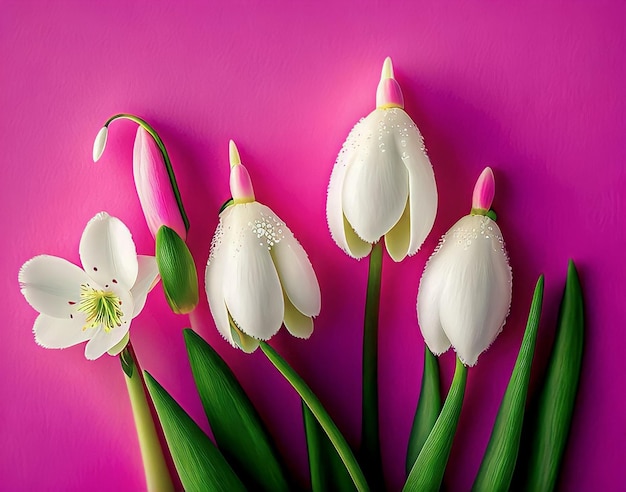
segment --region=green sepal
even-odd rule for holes
[[[184,489],[188,491],[202,491],[207,490],[223,492],[245,492],[246,489],[226,460],[210,439],[191,418],[153,377],[149,373],[144,372],[147,387],[151,396],[164,432],[167,443]]]
[[[129,377],[127,378],[132,378],[135,367],[135,364],[132,355],[126,346],[119,355],[122,368],[123,372]]]
[[[539,391],[536,408],[525,423],[525,433],[530,440],[524,453],[528,456],[528,463],[521,463],[515,474],[524,480],[523,490],[535,490],[550,491],[556,488],[563,455],[567,442],[574,409],[582,362],[584,342],[584,302],[582,289],[574,262],[570,259],[568,267],[567,278],[560,307],[555,338],[542,386]]]
[[[229,367],[215,350],[191,329],[185,329],[183,333],[194,378],[200,397],[217,445],[227,460],[251,490],[280,491],[291,490],[285,472],[285,468],[280,460],[274,444],[266,428],[251,402]]]
[[[220,215],[225,209],[234,204],[234,199],[231,197],[222,204],[219,210],[218,215]]]
[[[313,414],[304,401],[301,401],[309,464],[312,492],[352,492],[356,490],[348,473],[339,456]]]
[[[432,353],[426,345],[424,348],[424,366],[423,370],[420,394],[409,439],[406,461],[406,474],[408,476],[440,413],[442,406],[438,360]]]
[[[173,312],[180,314],[186,314],[192,311],[198,303],[198,278],[194,260],[186,244],[174,230],[166,226],[161,226],[157,232],[156,239],[156,260],[164,292],[169,305]]]
[[[476,492],[508,491],[511,483],[518,455],[522,430],[528,388],[534,351],[541,314],[544,286],[544,278],[541,274],[536,284],[528,317],[526,328],[516,362],[496,418],[488,445],[472,489]]]
[[[461,411],[467,379],[467,368],[457,357],[454,377],[444,404],[437,420],[409,474],[406,482],[403,488],[403,492],[436,492],[440,490],[448,459],[452,445]]]

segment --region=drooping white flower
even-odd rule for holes
[[[62,258],[46,255],[34,257],[23,265],[19,273],[19,281],[22,293],[31,306],[39,312],[33,328],[36,342],[46,348],[65,348],[87,341],[85,352],[86,359],[95,359],[108,352],[114,355],[122,350],[127,340],[131,320],[137,316],[144,307],[147,294],[159,278],[155,257],[137,255],[130,231],[120,220],[102,211],[89,221],[81,237],[79,253],[84,270]]]
[[[368,255],[374,243],[385,237],[385,245],[392,259],[399,261],[417,252],[433,227],[437,206],[437,192],[433,169],[426,154],[422,136],[416,125],[404,110],[404,101],[400,87],[394,78],[391,58],[386,58],[377,91],[377,108],[366,117],[358,122],[348,136],[338,156],[331,175],[327,201],[327,219],[331,234],[336,243],[349,255],[355,258],[361,258]]]
[[[512,275],[500,227],[487,214],[494,196],[494,178],[490,168],[486,168],[479,178],[475,187],[472,214],[462,218],[443,236],[438,247],[427,263],[420,283],[417,300],[417,310],[419,325],[427,345],[434,354],[439,355],[452,346],[463,363],[471,366],[475,364],[480,354],[490,346],[502,329],[509,311],[511,301]]]
[[[242,164],[235,144],[230,141],[230,161],[231,165],[230,186],[234,203],[221,212],[218,226],[212,241],[210,254],[205,275],[205,285],[210,308],[218,330],[227,341],[247,352],[252,352],[258,347],[259,341],[271,338],[280,328],[283,323],[292,335],[307,339],[313,331],[313,317],[320,313],[320,289],[313,269],[305,251],[282,220],[269,208],[256,201],[248,172]]]

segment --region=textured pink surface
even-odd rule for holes
[[[103,208],[128,223],[141,253],[153,253],[153,242],[139,206],[132,179],[133,123],[114,122],[106,151],[99,164],[91,164],[91,145],[105,118],[121,110],[143,116],[158,130],[170,152],[191,222],[189,244],[202,273],[220,205],[228,195],[228,139],[233,138],[254,181],[256,196],[282,216],[308,251],[322,288],[322,309],[311,341],[292,340],[283,330],[272,342],[315,389],[351,442],[357,443],[360,424],[360,341],[367,263],[350,260],[332,242],[325,222],[325,193],[334,158],[353,123],[373,109],[382,60],[390,54],[408,110],[423,132],[439,186],[440,206],[434,229],[420,253],[398,265],[385,258],[381,312],[380,377],[383,457],[388,485],[400,489],[405,450],[421,377],[423,345],[416,323],[416,291],[423,265],[443,232],[469,210],[473,184],[483,167],[490,164],[496,176],[495,208],[509,248],[514,275],[513,306],[504,332],[469,374],[467,394],[445,481],[450,490],[468,490],[476,471],[522,335],[533,284],[541,271],[546,275],[546,308],[539,337],[538,367],[545,364],[569,257],[577,261],[588,301],[586,351],[577,408],[565,460],[561,490],[626,490],[623,466],[626,453],[626,386],[622,360],[625,340],[624,265],[625,110],[624,95],[626,43],[624,2],[332,2],[184,2],[153,2],[0,1],[0,158],[3,244],[0,280],[8,317],[3,325],[0,425],[0,490],[142,490],[143,476],[130,408],[118,360],[106,356],[92,363],[84,359],[82,346],[58,352],[36,347],[30,330],[36,315],[18,292],[17,268],[35,254],[49,253],[78,262],[78,241],[86,221]],[[217,334],[203,298],[192,323],[232,365],[303,484],[308,481],[299,401],[259,352],[249,356],[230,348]],[[180,331],[189,319],[169,313],[159,287],[131,331],[141,361],[206,429],[201,407],[193,386]],[[440,360],[446,387],[454,367],[449,353]]]

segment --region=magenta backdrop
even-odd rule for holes
[[[0,490],[142,490],[143,474],[128,398],[117,359],[106,356],[92,363],[84,359],[82,346],[62,351],[44,350],[34,343],[31,330],[36,314],[20,295],[16,276],[22,262],[46,252],[78,262],[78,240],[87,220],[103,209],[129,224],[141,254],[155,249],[133,187],[131,162],[134,124],[114,123],[104,158],[95,166],[91,161],[92,140],[108,115],[123,111],[142,115],[159,131],[171,155],[191,221],[189,242],[202,278],[219,206],[228,195],[228,140],[233,137],[252,176],[258,199],[272,207],[291,227],[309,254],[321,284],[323,305],[312,339],[303,342],[281,333],[271,342],[314,388],[353,445],[358,443],[360,423],[360,352],[367,263],[347,258],[330,239],[325,220],[326,189],[334,159],[353,123],[373,109],[375,90],[384,56],[392,55],[409,112],[424,134],[438,184],[440,204],[435,226],[421,252],[398,265],[385,256],[380,321],[380,397],[383,456],[387,482],[394,491],[401,488],[406,445],[419,390],[424,345],[416,323],[415,299],[422,268],[440,236],[468,209],[474,181],[485,164],[494,167],[497,187],[495,204],[514,270],[514,300],[505,330],[469,375],[466,398],[445,481],[450,490],[468,490],[477,469],[521,339],[534,283],[539,273],[546,273],[546,306],[538,342],[537,368],[545,364],[569,257],[577,262],[586,294],[588,323],[583,372],[570,441],[565,456],[561,490],[626,490],[626,386],[623,370],[625,312],[624,215],[626,9],[623,2],[343,2],[187,2],[183,7],[172,1],[0,1],[0,94],[1,188],[3,241],[1,286],[8,315],[2,327],[0,434]],[[308,477],[299,400],[259,352],[250,357],[229,347],[216,332],[204,297],[192,318],[170,314],[159,286],[131,330],[139,359],[203,427],[207,427],[186,359],[181,329],[191,323],[228,361],[276,438],[280,449],[304,485]],[[444,388],[449,384],[454,364],[451,353],[441,357]]]

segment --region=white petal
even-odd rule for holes
[[[271,251],[272,255],[283,289],[293,305],[301,312],[307,316],[316,316],[320,313],[321,299],[320,290],[315,273],[306,253],[300,244],[284,223],[281,228],[283,236],[274,246]],[[268,213],[273,213],[270,209],[265,207]]]
[[[348,153],[352,159],[347,165],[342,192],[342,205],[345,216],[356,232],[363,240],[372,243],[377,241],[395,225],[404,211],[409,191],[408,172],[402,160],[402,151],[396,144],[396,133],[400,130],[395,127],[395,110],[376,109],[360,123],[358,132],[351,132],[345,146],[353,151]]]
[[[223,223],[224,219],[230,215],[232,207],[221,213],[220,221],[212,240],[211,249],[205,273],[205,285],[206,293],[210,309],[217,328],[220,333],[233,347],[237,346],[232,336],[228,318],[228,314],[224,298],[224,293],[223,284],[229,280],[224,278],[224,271],[228,255],[229,243],[224,239],[225,229]]]
[[[329,184],[326,209],[328,225],[333,239],[341,249],[349,255],[357,259],[363,258],[369,254],[372,246],[358,237],[345,218],[342,205],[342,196],[343,184],[347,167],[347,162],[351,160],[352,153],[346,145],[351,141],[350,135],[341,150],[332,171]],[[359,123],[357,123],[352,132],[358,131]]]
[[[224,218],[224,228],[232,228],[227,234],[229,242],[229,254],[225,259],[224,284],[223,289],[226,306],[237,326],[247,335],[263,340],[271,338],[281,327],[284,313],[284,307],[281,284],[269,251],[275,241],[274,234],[278,234],[279,225],[273,221],[273,216],[264,215],[265,208],[256,202],[233,205],[230,214]]]
[[[432,229],[437,211],[438,196],[433,169],[424,149],[423,139],[418,129],[409,116],[403,111],[397,108],[398,123],[407,129],[406,136],[397,136],[398,144],[403,150],[403,161],[409,173],[410,240],[407,254],[411,255],[417,252]],[[403,148],[403,142],[407,144]]]
[[[405,258],[409,249],[411,237],[410,212],[408,200],[404,212],[398,221],[390,231],[385,236],[385,246],[390,256],[394,261],[399,262]]]
[[[106,212],[101,212],[91,219],[84,231],[80,243],[79,250],[81,261],[86,272],[95,280],[102,285],[117,284],[129,291],[134,284],[137,277],[138,267],[136,250],[130,231],[119,219],[109,216]]]
[[[238,328],[232,318],[229,318],[231,332],[231,336],[234,342],[234,346],[240,349],[246,353],[252,353],[259,347],[260,341],[246,334]]]
[[[45,314],[40,314],[35,321],[33,329],[36,342],[43,347],[53,349],[60,349],[69,347],[88,340],[94,334],[88,330],[83,330],[85,319],[84,315],[79,313],[71,315],[74,317],[60,318],[52,317]]]
[[[87,274],[78,267],[64,259],[46,255],[42,255],[34,258],[25,263],[20,270],[18,277],[22,293],[32,307],[41,313],[58,318],[69,318],[70,314],[74,313],[76,305],[80,299],[80,285],[92,281]]]
[[[130,339],[129,332],[127,332],[120,342],[119,342],[113,347],[106,352],[110,355],[113,356],[119,355],[124,349],[127,345]]]
[[[429,275],[435,276],[440,284],[440,308],[439,312],[441,325],[460,359],[467,365],[474,365],[481,353],[489,347],[501,330],[510,307],[512,282],[511,273],[500,230],[496,223],[487,217],[478,215],[462,217],[444,237],[442,246],[429,262],[423,278]]]
[[[102,328],[98,328],[96,333],[87,344],[85,348],[85,357],[90,360],[94,360],[102,356],[121,342],[128,333],[130,326],[130,320],[128,323],[118,328],[113,329],[107,333]]]
[[[433,354],[438,355],[446,351],[450,348],[450,343],[441,325],[440,318],[440,307],[443,284],[447,277],[447,272],[438,260],[437,249],[427,263],[420,282],[417,299],[417,307],[418,323],[425,341],[430,350]]]
[[[284,299],[285,305],[284,324],[288,331],[294,336],[298,338],[308,339],[311,335],[313,331],[313,321],[311,317],[303,314],[290,302],[289,298],[285,295]]]
[[[130,292],[133,297],[134,307],[132,318],[134,318],[140,313],[144,306],[146,301],[147,295],[156,284],[159,278],[158,265],[154,256],[137,255],[138,267],[138,274],[135,283]]]

